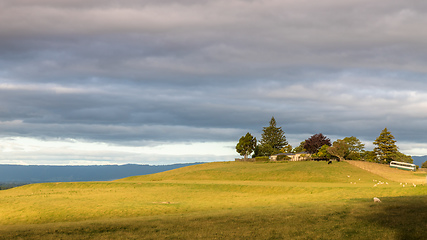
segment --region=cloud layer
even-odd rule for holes
[[[297,138],[321,132],[334,137],[355,136],[371,143],[385,126],[389,128],[399,142],[403,142],[409,155],[413,147],[419,155],[427,146],[425,142],[427,107],[427,48],[426,44],[427,4],[416,0],[398,1],[331,0],[318,2],[289,0],[285,1],[190,0],[182,1],[98,1],[0,0],[0,136],[4,138],[24,137],[48,140],[76,139],[85,142],[98,142],[123,146],[143,146],[158,143],[233,142],[248,131],[258,135],[273,115],[289,137],[297,143],[303,140]]]

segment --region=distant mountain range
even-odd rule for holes
[[[120,165],[83,166],[57,166],[35,165],[26,166],[22,165],[0,165],[0,183],[31,183],[54,182],[65,182],[88,181],[107,181],[138,175],[143,175],[156,173],[202,163],[188,163],[186,164],[158,165],[138,165],[134,164]]]
[[[414,160],[413,162],[414,164],[419,166],[420,168],[422,164],[426,161],[427,161],[427,155],[424,156],[412,156],[413,161]]]

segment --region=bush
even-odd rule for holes
[[[265,156],[258,156],[260,157],[255,157],[255,161],[258,162],[262,162],[269,161],[269,157]]]

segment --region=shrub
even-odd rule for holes
[[[269,161],[269,157],[265,156],[258,156],[260,157],[255,157],[255,161],[258,162],[262,162]]]

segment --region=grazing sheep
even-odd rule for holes
[[[374,202],[381,202],[381,200],[379,198],[375,197],[373,198]]]

